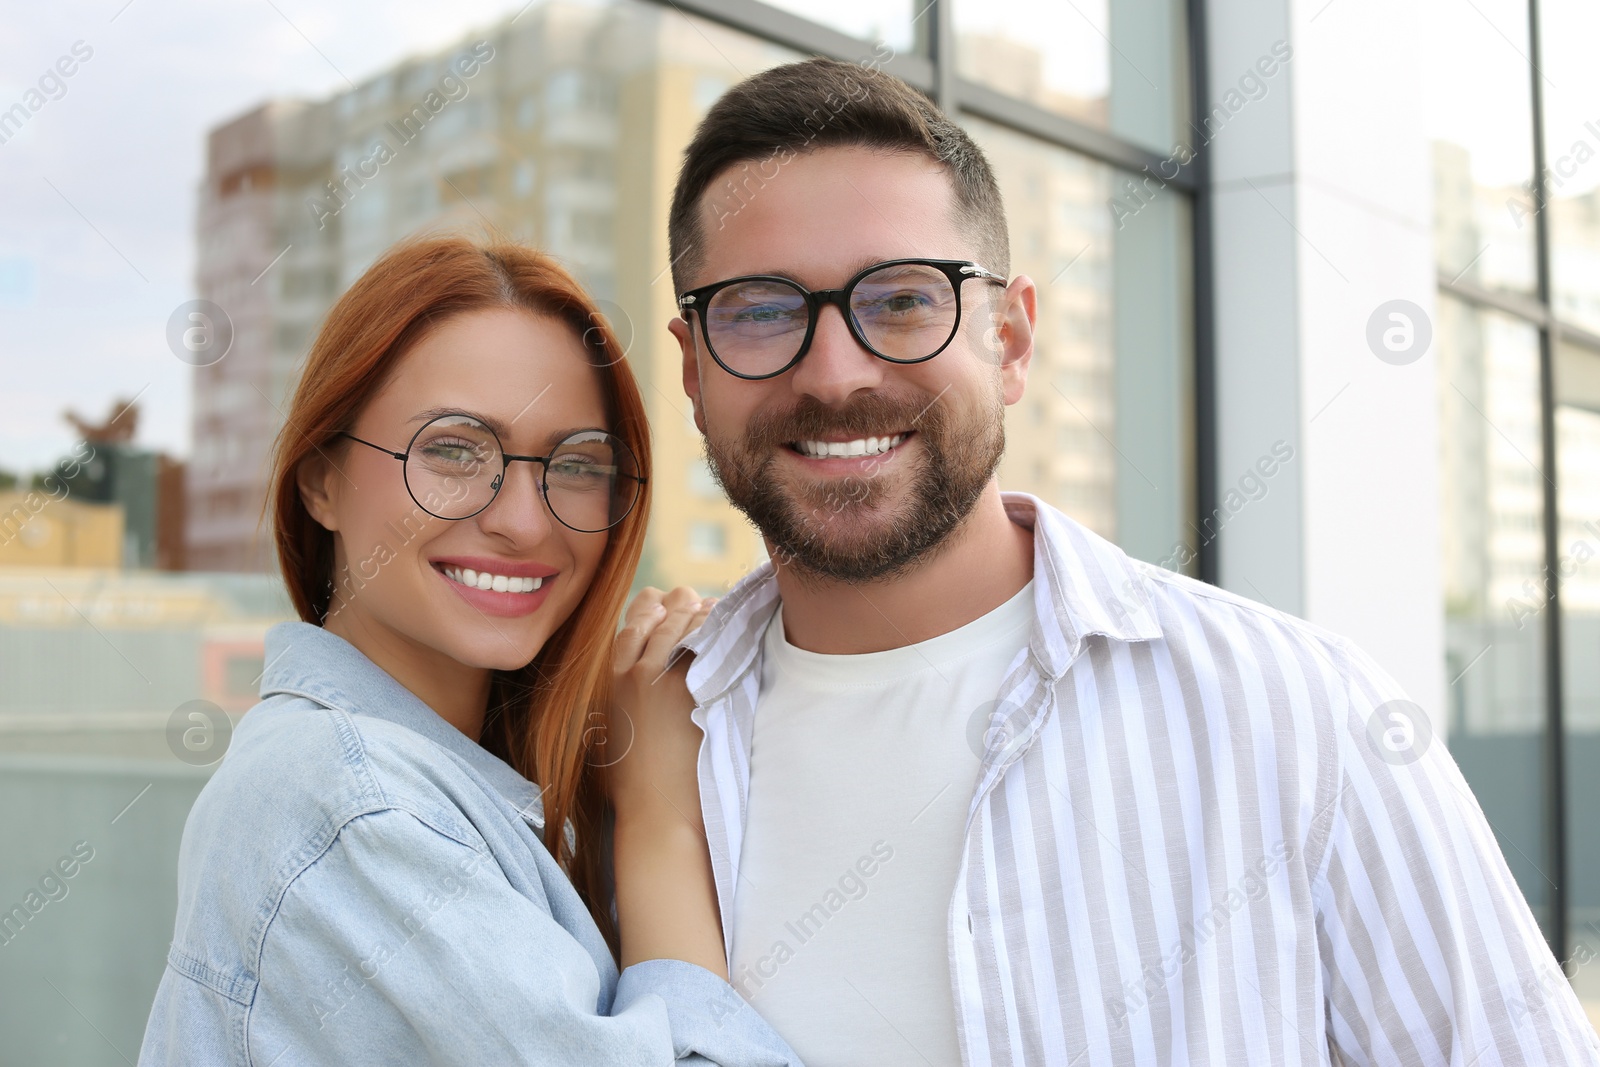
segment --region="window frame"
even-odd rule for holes
[[[1542,560],[1546,584],[1546,608],[1541,612],[1543,627],[1544,734],[1542,808],[1545,832],[1543,873],[1550,884],[1544,935],[1556,959],[1565,961],[1570,955],[1569,890],[1570,849],[1567,813],[1567,775],[1561,585],[1560,509],[1556,410],[1560,403],[1556,379],[1557,352],[1565,345],[1600,359],[1600,335],[1562,320],[1555,307],[1549,210],[1534,212],[1535,287],[1532,296],[1499,290],[1469,282],[1440,268],[1436,279],[1438,291],[1477,309],[1492,309],[1534,327],[1539,339],[1540,461],[1544,476],[1542,483]],[[1549,202],[1540,10],[1542,0],[1524,0],[1529,30],[1528,74],[1531,86],[1533,178],[1530,194],[1536,205]]]
[[[880,53],[887,46],[850,35],[757,0],[652,0],[681,14],[691,14],[794,51],[849,62],[868,62],[925,93],[951,117],[981,119],[1106,164],[1130,177],[1158,169],[1167,188],[1191,201],[1190,275],[1194,466],[1191,521],[1196,527],[1220,505],[1216,472],[1215,310],[1212,274],[1213,208],[1209,153],[1198,152],[1169,179],[1165,172],[1174,162],[1130,140],[1010,96],[958,74],[952,0],[917,0],[914,44],[908,52]],[[1188,126],[1193,129],[1210,112],[1205,0],[1185,0],[1182,6],[1186,35]],[[1219,547],[1214,537],[1197,545],[1198,578],[1215,585],[1219,575]]]

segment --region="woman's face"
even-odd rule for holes
[[[576,532],[554,519],[537,485],[545,472],[539,463],[511,462],[493,502],[475,516],[451,521],[424,512],[408,491],[402,462],[362,444],[342,438],[322,469],[301,482],[312,516],[335,533],[334,593],[325,625],[376,659],[437,661],[439,654],[473,668],[516,669],[528,663],[579,604],[599,564],[608,534]],[[385,449],[404,452],[417,430],[443,411],[467,414],[494,429],[506,454],[547,457],[559,440],[580,429],[609,430],[599,377],[577,335],[565,323],[521,309],[495,309],[458,314],[435,327],[403,357],[390,379],[360,413],[350,433]],[[465,581],[484,574],[506,577],[504,582]]]

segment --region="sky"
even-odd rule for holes
[[[46,467],[71,446],[74,434],[61,416],[68,406],[94,418],[105,417],[116,397],[140,396],[139,443],[187,454],[191,368],[173,357],[165,342],[166,320],[178,305],[194,297],[195,221],[206,130],[269,97],[329,95],[413,52],[432,50],[504,15],[505,0],[452,0],[447,4],[345,0],[337,5],[306,0],[54,0],[49,4],[12,5],[0,25],[0,110],[12,106],[65,56],[87,53],[57,99],[49,99],[0,150],[0,201],[7,205],[0,228],[0,467],[12,470]]]
[[[171,355],[164,336],[172,310],[194,296],[195,217],[206,130],[268,98],[328,96],[414,53],[434,51],[521,8],[522,0],[339,0],[53,0],[48,4],[11,4],[0,24],[0,112],[22,99],[67,56],[90,54],[0,150],[0,469],[44,469],[74,443],[63,410],[104,418],[116,397],[140,397],[140,444],[188,454],[190,367]],[[1435,88],[1428,122],[1439,134],[1471,146],[1480,181],[1509,181],[1526,169],[1526,34],[1517,0],[1422,0],[1424,22],[1435,30],[1420,57]],[[960,0],[955,22],[1050,44],[1049,76],[1062,89],[1104,81],[1103,1],[1079,0],[1068,18],[1059,0]],[[1600,5],[1590,0],[1546,0],[1547,19],[1570,18],[1550,40],[1546,68],[1553,146],[1589,136],[1584,122],[1600,123],[1600,65],[1585,61],[1584,45],[1600,39]],[[921,8],[926,0],[779,0],[847,31],[873,36],[889,24],[885,10]],[[1600,183],[1600,159],[1575,176],[1571,192]]]

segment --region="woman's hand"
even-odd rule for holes
[[[712,604],[685,587],[666,594],[649,587],[640,593],[628,610],[614,649],[614,706],[607,734],[622,751],[604,758],[606,787],[616,814],[613,857],[623,966],[658,958],[686,960],[727,978],[726,954],[712,868],[699,803],[697,768],[701,731],[689,717],[694,705],[685,681],[691,656],[670,660],[674,646],[702,623]]]
[[[614,647],[613,706],[607,732],[607,749],[614,743],[619,751],[605,754],[597,761],[606,767],[606,789],[619,818],[653,817],[667,822],[674,813],[698,832],[702,827],[698,795],[697,766],[701,732],[690,717],[694,704],[685,682],[692,654],[671,659],[674,647],[702,623],[715,600],[702,599],[692,588],[680,587],[666,594],[649,586],[641,591],[628,609]]]

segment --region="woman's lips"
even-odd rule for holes
[[[555,573],[540,576],[508,575],[501,572],[482,571],[436,562],[434,568],[444,583],[469,604],[484,614],[499,617],[519,617],[533,613],[544,603],[558,578]],[[490,588],[481,588],[482,575],[490,575]],[[475,577],[474,585],[467,585],[464,580],[469,574]],[[511,584],[514,579],[521,588],[512,592]]]

